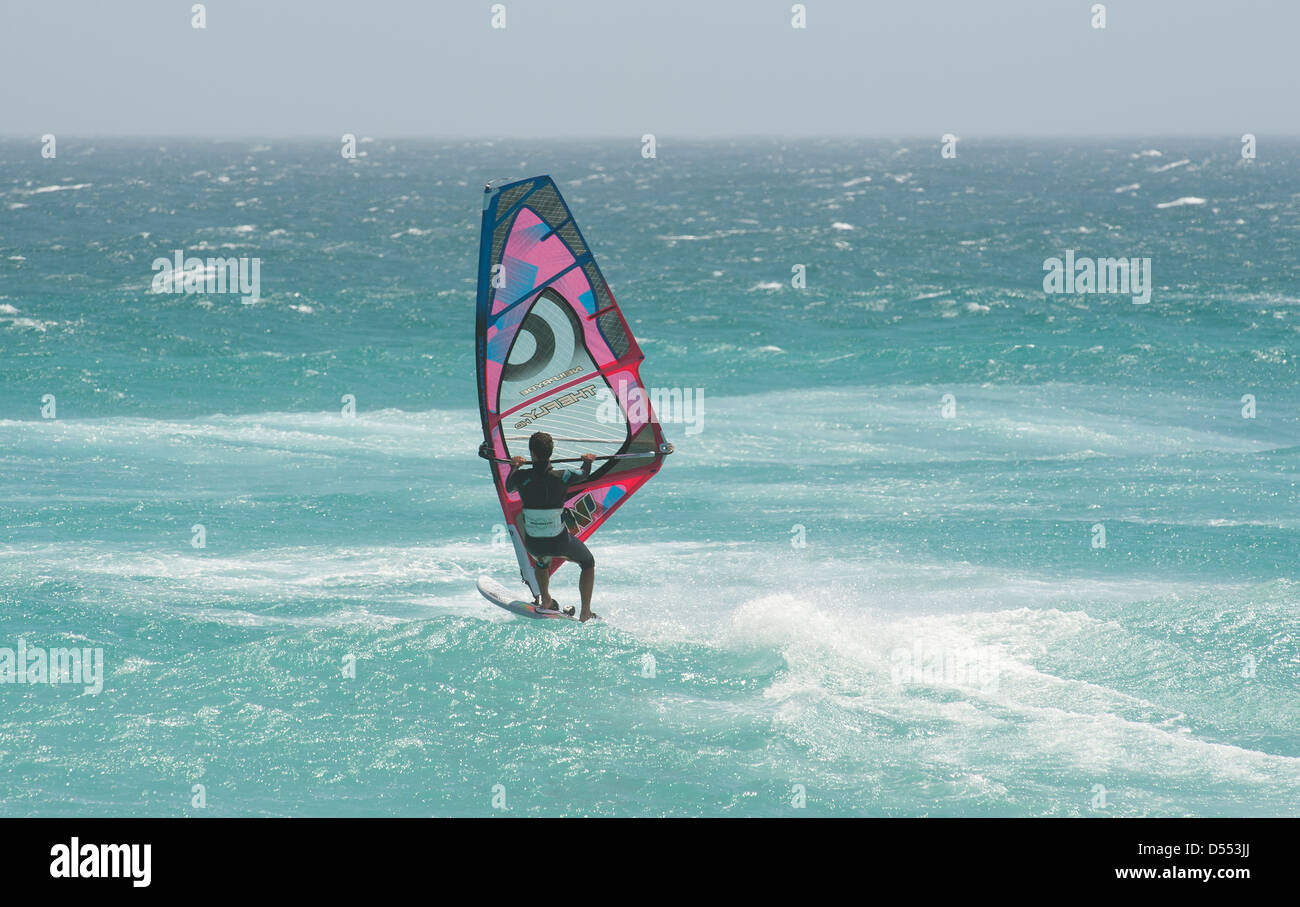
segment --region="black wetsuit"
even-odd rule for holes
[[[582,471],[528,468],[512,468],[505,482],[506,491],[519,491],[525,509],[523,535],[525,547],[532,556],[544,565],[552,557],[561,557],[573,561],[584,569],[594,567],[594,559],[584,544],[570,533],[563,523],[561,517],[569,486],[588,477],[591,469],[591,462],[584,462]],[[529,519],[535,527],[559,528],[555,534],[531,535],[527,527]]]

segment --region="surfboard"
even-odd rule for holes
[[[513,598],[511,593],[500,583],[488,576],[481,576],[477,583],[478,590],[487,600],[504,609],[520,616],[538,619],[553,619],[577,621],[578,617],[559,612],[542,612],[533,602]],[[592,619],[599,620],[599,616]]]
[[[584,542],[657,473],[674,446],[665,439],[638,371],[644,356],[565,200],[549,175],[489,183],[485,188],[479,255],[475,330],[477,383],[483,438],[478,454],[487,460],[503,518],[530,600],[537,597],[536,563],[526,551],[520,534],[522,502],[519,494],[504,487],[512,455],[529,456],[528,439],[536,430],[551,433],[555,446],[551,464],[575,463],[588,451],[597,457],[589,475],[569,487],[562,516],[566,529]],[[509,593],[489,595],[480,579],[479,590],[492,602],[522,616],[539,617],[530,601],[515,600]],[[547,568],[553,576],[565,560],[554,557]]]

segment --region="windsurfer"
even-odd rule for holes
[[[581,622],[593,618],[591,603],[594,584],[594,559],[584,543],[570,533],[563,521],[563,510],[569,487],[589,477],[596,454],[582,454],[582,470],[555,470],[549,466],[555,443],[549,433],[537,432],[529,438],[529,449],[532,456],[532,468],[523,468],[524,456],[512,456],[511,469],[505,481],[506,491],[518,491],[523,501],[524,546],[536,562],[535,574],[539,591],[539,609],[554,612],[559,609],[549,592],[550,559],[558,557],[573,561],[580,566]]]

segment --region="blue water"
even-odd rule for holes
[[[331,142],[61,140],[54,161],[29,142],[0,143],[0,647],[102,647],[106,666],[100,694],[75,685],[0,685],[0,812],[6,815],[491,815],[727,815],[1300,815],[1300,374],[1300,144],[1268,142],[1251,162],[1227,139],[962,144],[954,161],[927,143],[751,141],[667,146],[651,161],[626,144],[370,141],[348,162]],[[593,540],[601,627],[523,621],[490,606],[473,589],[480,572],[514,582],[513,554],[493,540],[500,514],[481,460],[471,344],[481,186],[488,178],[555,175],[645,350],[648,385],[703,390],[699,422],[664,426],[678,453]],[[1043,293],[1043,261],[1071,249],[1079,256],[1152,258],[1153,300]],[[261,297],[151,294],[152,261],[174,252],[261,258]],[[918,651],[985,671],[899,676],[899,658]],[[556,597],[572,604],[577,577],[563,568]],[[790,286],[795,264],[806,265],[806,289]]]

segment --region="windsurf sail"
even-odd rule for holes
[[[536,431],[548,432],[556,442],[552,462],[574,462],[586,451],[598,455],[588,480],[572,487],[562,518],[573,535],[584,541],[657,472],[673,446],[665,441],[638,372],[642,353],[571,212],[549,175],[485,186],[479,260],[476,329],[477,380],[484,441],[479,454],[489,460],[494,484],[525,583],[538,595],[532,562],[522,545],[519,495],[504,489],[511,456],[529,457],[528,438]],[[549,568],[553,574],[562,562],[557,559]]]

